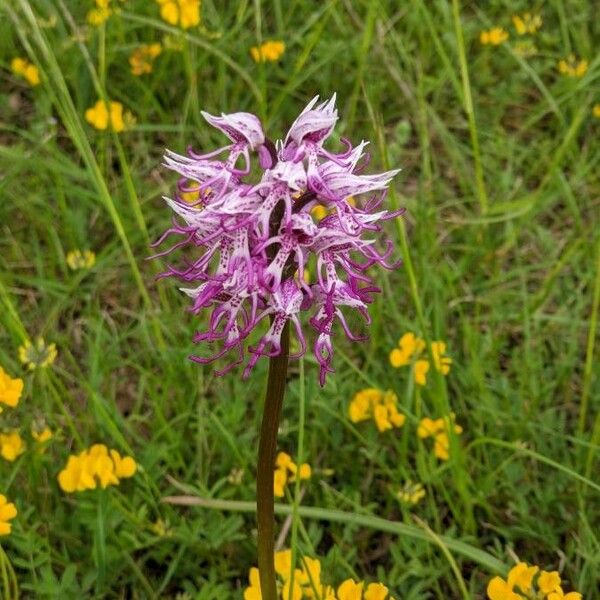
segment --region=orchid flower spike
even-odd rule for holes
[[[368,306],[379,291],[365,271],[375,263],[390,270],[398,265],[388,261],[393,245],[388,239],[380,242],[382,250],[376,249],[382,221],[401,215],[402,211],[377,210],[385,198],[386,190],[398,170],[363,176],[366,141],[354,147],[344,139],[345,151],[337,154],[323,148],[339,119],[334,97],[320,103],[317,95],[293,123],[285,138],[273,144],[265,135],[259,118],[250,113],[240,112],[218,116],[202,113],[207,122],[227,136],[231,143],[202,156],[189,149],[186,157],[167,150],[163,164],[180,175],[175,194],[165,200],[174,212],[174,223],[156,244],[174,235],[179,239],[158,257],[176,251],[184,253],[183,266],[169,265],[161,277],[174,277],[184,284],[181,289],[190,297],[192,314],[209,313],[206,330],[197,332],[193,341],[206,347],[219,347],[208,356],[189,357],[205,365],[232,351],[237,357],[217,374],[221,374],[248,359],[242,375],[247,378],[260,358],[276,356],[281,352],[281,333],[289,320],[299,340],[299,357],[306,352],[306,322],[315,331],[314,354],[320,366],[320,384],[324,385],[327,373],[332,373],[336,322],[350,340],[364,339],[351,332],[346,313],[354,309],[369,323]],[[250,182],[251,152],[258,155],[260,178]],[[307,275],[310,264],[317,268],[313,276]]]

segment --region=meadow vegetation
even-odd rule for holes
[[[186,357],[198,351],[190,339],[203,321],[187,310],[188,300],[170,279],[155,280],[166,259],[146,260],[171,217],[162,197],[173,193],[175,177],[160,165],[164,149],[208,151],[223,144],[222,135],[207,125],[199,112],[256,112],[274,139],[281,136],[312,96],[337,94],[340,119],[335,132],[356,142],[369,138],[373,173],[400,166],[385,202],[390,209],[407,208],[404,216],[384,225],[404,265],[375,275],[382,292],[372,306],[368,342],[350,342],[336,330],[335,372],[321,389],[313,356],[291,363],[274,473],[278,505],[278,570],[284,597],[366,600],[479,599],[558,598],[600,600],[600,385],[597,341],[600,292],[600,21],[593,0],[491,2],[362,0],[219,2],[212,0],[3,0],[0,4],[0,407],[0,598],[86,598],[257,599],[255,495],[256,452],[267,365],[262,360],[246,382],[237,368],[221,379]],[[294,583],[288,581],[292,560],[300,569]]]

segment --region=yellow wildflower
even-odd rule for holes
[[[11,378],[0,366],[0,403],[4,404],[12,408],[17,407],[23,391],[24,383],[21,378]]]
[[[98,100],[94,106],[87,109],[85,113],[86,120],[94,127],[99,130],[105,130],[110,127],[113,131],[118,133],[131,128],[135,122],[133,115],[129,111],[123,112],[123,105],[115,101],[109,101],[108,106],[103,100]]]
[[[53,436],[51,429],[47,426],[42,429],[38,430],[32,429],[31,433],[33,438],[35,439],[37,443],[42,444],[50,440]]]
[[[76,455],[70,456],[64,469],[58,474],[58,481],[62,490],[68,493],[84,491],[90,489],[94,489],[99,485],[103,488],[118,484],[120,479],[132,477],[138,468],[133,458],[123,457],[115,450],[110,450],[103,444],[96,444]]]
[[[422,484],[418,483],[413,483],[412,481],[408,480],[396,494],[397,499],[403,503],[409,505],[415,505],[426,496],[426,492]]]
[[[285,494],[284,490],[287,483],[287,470],[279,468],[274,471],[274,493],[275,497],[283,497]]]
[[[387,587],[380,583],[370,583],[367,587],[364,596],[364,600],[387,600],[389,591]]]
[[[544,594],[549,594],[556,591],[560,589],[561,579],[559,573],[556,571],[549,572],[541,571],[537,583],[540,591]]]
[[[512,20],[514,27],[519,35],[534,34],[542,27],[542,17],[538,14],[531,14],[530,12],[526,12],[521,15],[513,15]]]
[[[417,429],[417,436],[422,439],[429,437],[434,437],[434,455],[441,460],[448,460],[450,447],[449,432],[450,426],[453,425],[454,431],[457,435],[461,434],[463,430],[461,426],[454,423],[455,416],[452,412],[450,418],[441,418],[433,420],[428,417],[422,419]]]
[[[356,582],[352,579],[347,579],[338,587],[337,594],[339,600],[362,600],[363,582]]]
[[[12,462],[25,451],[25,445],[20,435],[17,431],[11,431],[13,432],[0,434],[0,454],[6,461]]]
[[[255,62],[274,62],[279,60],[285,50],[285,42],[270,40],[265,42],[260,46],[255,46],[250,49],[251,56]]]
[[[86,16],[87,23],[91,25],[97,27],[103,24],[110,17],[113,12],[110,6],[110,0],[96,0],[96,7],[89,10]]]
[[[137,470],[137,465],[134,459],[129,456],[122,457],[117,450],[111,449],[110,451],[110,455],[114,463],[115,476],[120,479],[133,477]]]
[[[426,360],[417,360],[414,365],[414,372],[415,382],[419,385],[423,386],[426,385],[426,376],[430,368],[429,362]]]
[[[445,354],[446,350],[446,343],[439,341],[431,343],[431,350],[436,370],[440,372],[444,375],[448,374],[450,370],[450,366],[452,363],[452,359],[443,355]]]
[[[559,72],[563,75],[574,78],[580,78],[584,76],[588,68],[588,61],[584,59],[580,60],[577,59],[574,54],[570,54],[567,58],[559,61],[558,66]]]
[[[598,103],[594,105],[592,111],[593,116],[599,119],[600,119],[600,103]]]
[[[419,355],[425,348],[425,344],[424,340],[414,335],[414,333],[410,332],[403,335],[398,342],[398,347],[391,351],[390,356],[389,356],[391,365],[396,368],[410,364],[413,358]]]
[[[533,579],[539,569],[537,566],[528,566],[527,563],[520,562],[509,570],[507,581],[509,585],[519,587],[522,592],[527,593],[531,592]]]
[[[540,568],[536,566],[530,566],[521,561],[510,570],[506,581],[500,577],[495,577],[488,583],[487,593],[489,600],[523,600],[527,598],[541,598],[545,596],[545,600],[582,600],[582,595],[578,592],[570,592],[565,594],[561,587],[561,578],[557,571],[547,572],[542,570],[534,586],[534,578]],[[513,591],[516,586],[525,596]]]
[[[274,495],[277,497],[283,497],[285,488],[288,482],[294,482],[297,476],[302,480],[310,479],[312,473],[312,469],[308,463],[303,463],[298,467],[287,453],[283,452],[279,452],[276,458],[276,467],[274,473]]]
[[[200,16],[201,0],[157,0],[159,5],[161,18],[168,23],[172,25],[178,25],[184,29],[199,25],[201,18]]]
[[[11,64],[11,69],[14,74],[24,79],[33,87],[39,85],[41,81],[38,68],[26,59],[17,57],[12,59]]]
[[[138,76],[152,72],[154,59],[160,55],[162,51],[161,45],[158,42],[153,44],[143,45],[134,50],[129,57],[129,62],[132,74]]]
[[[94,252],[89,250],[72,250],[67,253],[66,260],[69,267],[73,270],[88,269],[94,266],[96,260],[96,256]]]
[[[496,575],[488,584],[487,589],[487,593],[489,600],[524,600],[522,596],[514,592],[511,585],[510,585],[500,577]]]
[[[0,536],[5,536],[11,534],[12,525],[8,522],[17,516],[18,512],[14,503],[8,502],[6,496],[0,493]]]
[[[398,399],[395,393],[389,390],[385,392],[375,388],[366,388],[356,393],[349,405],[348,412],[350,420],[355,423],[368,419],[372,417],[379,431],[382,432],[396,427],[400,427],[404,424],[406,417],[398,411],[397,406]]]
[[[256,567],[252,567],[249,572],[249,577],[250,587],[246,588],[244,592],[243,600],[262,600],[259,576],[259,572]]]
[[[56,344],[52,343],[47,345],[43,338],[37,338],[35,345],[28,341],[18,348],[20,361],[27,366],[29,370],[33,370],[37,368],[45,368],[53,364],[57,356]]]
[[[484,45],[492,45],[497,46],[501,44],[509,38],[509,35],[507,31],[501,27],[495,27],[489,30],[483,31],[480,34],[480,43]]]
[[[560,587],[557,591],[549,593],[546,600],[582,600],[582,594],[578,592],[570,592],[565,595]]]

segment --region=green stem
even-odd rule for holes
[[[267,385],[260,436],[258,456],[257,481],[258,564],[260,579],[261,594],[263,600],[277,600],[277,594],[274,564],[274,481],[273,474],[277,441],[277,436],[286,382],[289,348],[289,326],[286,322],[281,335],[281,350],[280,354],[270,359]]]

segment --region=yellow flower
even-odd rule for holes
[[[480,43],[484,45],[492,45],[497,46],[501,44],[508,39],[509,35],[507,31],[501,27],[494,27],[494,28],[480,33]]]
[[[537,566],[528,566],[527,563],[519,562],[509,571],[507,580],[510,585],[519,587],[522,592],[527,593],[531,591],[533,579],[539,569]]]
[[[584,76],[588,68],[588,61],[584,59],[580,60],[577,59],[574,54],[570,54],[567,58],[559,61],[558,66],[559,72],[563,75],[574,78],[580,78]]]
[[[363,582],[356,582],[352,579],[347,579],[338,587],[337,594],[339,600],[362,600]]]
[[[94,252],[89,250],[72,250],[67,253],[66,260],[69,267],[73,270],[88,269],[94,266],[96,260],[96,256]]]
[[[110,7],[110,0],[96,0],[96,7],[88,11],[86,17],[87,23],[95,27],[99,26],[105,22],[111,15],[113,11]]]
[[[110,126],[113,131],[118,133],[131,128],[135,122],[133,115],[128,111],[124,113],[122,104],[115,101],[109,101],[108,106],[103,100],[98,100],[94,106],[87,109],[85,113],[86,120],[94,127],[99,130],[106,130]]]
[[[0,454],[6,461],[13,462],[21,454],[25,451],[25,445],[20,435],[17,431],[12,431],[14,432],[0,434]]]
[[[426,376],[430,368],[429,362],[426,360],[417,360],[414,365],[414,377],[417,384],[422,386],[426,385]]]
[[[27,366],[29,370],[33,370],[37,368],[45,368],[53,364],[57,356],[57,351],[54,343],[47,345],[43,338],[37,338],[35,345],[28,341],[18,348],[20,361]]]
[[[283,497],[285,488],[288,482],[294,482],[297,474],[300,480],[310,479],[312,473],[312,469],[308,463],[303,463],[298,467],[287,453],[283,452],[279,452],[276,458],[276,467],[274,473],[274,495],[277,497]]]
[[[0,493],[0,536],[5,536],[10,534],[12,526],[8,521],[12,520],[17,516],[18,512],[14,503],[8,502],[6,496]]]
[[[389,390],[384,392],[375,388],[366,388],[356,393],[349,405],[348,410],[348,414],[351,421],[356,423],[368,419],[372,417],[379,431],[382,432],[390,429],[394,427],[401,427],[407,418],[397,410],[397,398],[396,394]]]
[[[551,593],[547,596],[546,600],[582,600],[582,594],[578,592],[570,592],[566,594],[559,588],[557,591]]]
[[[133,477],[137,470],[137,465],[134,459],[129,456],[121,457],[118,451],[111,449],[110,451],[110,455],[114,463],[115,476],[120,479]]]
[[[285,44],[281,41],[270,40],[265,42],[259,47],[255,46],[250,49],[251,56],[255,62],[275,62],[281,57],[285,50]]]
[[[556,571],[549,572],[541,571],[537,583],[540,591],[544,594],[549,594],[557,591],[560,589],[561,579],[559,573]]]
[[[262,600],[259,576],[259,572],[256,567],[252,567],[249,572],[249,577],[250,587],[246,588],[244,592],[244,600]]]
[[[99,485],[103,488],[118,484],[120,479],[132,477],[138,468],[132,457],[123,457],[115,450],[110,450],[103,444],[96,444],[76,455],[70,455],[66,467],[58,474],[58,481],[62,490],[68,493],[84,491],[90,489],[94,489]]]
[[[533,14],[526,12],[521,15],[513,15],[512,20],[514,27],[519,35],[534,34],[542,27],[542,17],[538,14]]]
[[[514,592],[511,585],[510,585],[500,577],[496,575],[488,584],[487,589],[487,593],[489,600],[524,600],[522,596]]]
[[[129,57],[129,61],[132,75],[138,76],[152,72],[154,59],[160,55],[162,51],[161,45],[158,43],[153,43],[155,44],[143,45],[134,50]]]
[[[22,395],[24,384],[23,380],[19,378],[11,378],[0,366],[0,402],[12,408],[17,406]]]
[[[425,348],[425,343],[423,339],[416,337],[414,333],[410,332],[403,335],[398,342],[398,348],[395,348],[390,354],[390,362],[393,367],[398,368],[410,364],[413,358],[419,355]]]
[[[443,419],[439,419],[433,420],[428,417],[426,417],[421,420],[419,425],[417,429],[417,434],[419,438],[423,439],[428,437],[433,436],[444,429],[444,424]]]
[[[389,591],[387,587],[380,583],[370,583],[367,587],[364,596],[364,600],[387,600]]]
[[[184,29],[199,25],[201,19],[200,16],[201,0],[157,0],[159,5],[161,18],[168,23],[172,25],[178,25]]]
[[[12,59],[11,64],[11,69],[14,74],[24,79],[33,87],[39,85],[41,81],[38,68],[26,59],[17,57]]]
[[[593,116],[599,119],[600,119],[600,103],[596,103],[598,104],[595,104],[592,110]]]
[[[434,420],[427,417],[423,418],[420,423],[417,430],[417,436],[422,439],[429,437],[434,437],[434,455],[441,460],[448,460],[449,456],[450,442],[448,433],[452,424],[454,428],[454,432],[458,435],[463,431],[462,427],[454,423],[455,416],[452,412],[450,418],[441,418]]]
[[[446,344],[440,341],[436,341],[431,343],[431,350],[436,370],[440,372],[444,375],[448,374],[450,370],[450,366],[452,363],[452,359],[443,355],[445,354],[446,350]]]
[[[51,429],[47,426],[40,430],[32,429],[31,435],[35,439],[37,443],[42,444],[50,440],[53,436]]]
[[[275,470],[274,475],[274,495],[277,497],[284,497],[284,490],[287,483],[287,470],[279,468]]]
[[[415,505],[426,496],[426,492],[422,484],[418,483],[413,483],[412,481],[408,480],[400,490],[396,494],[397,499],[403,503],[409,505]]]

